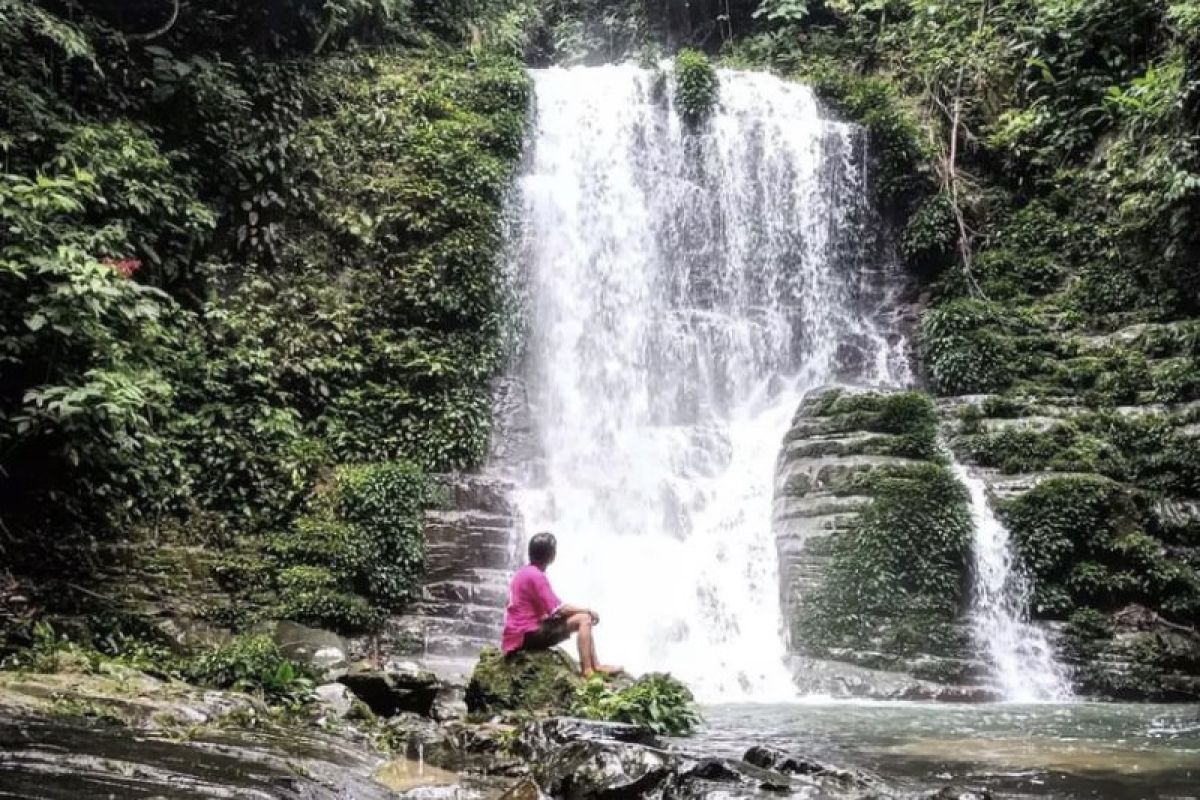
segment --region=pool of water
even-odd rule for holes
[[[917,791],[952,784],[987,788],[1004,797],[1134,800],[1200,798],[1200,705],[1138,705],[1083,703],[1031,705],[966,705],[832,701],[778,705],[722,705],[705,707],[705,728],[692,743],[728,756],[740,756],[750,744],[767,744],[834,763],[873,771],[903,791]]]

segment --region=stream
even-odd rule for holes
[[[899,789],[917,793],[950,784],[987,788],[998,797],[1127,800],[1200,798],[1200,706],[1084,703],[1019,705],[1015,704],[954,705],[925,703],[812,701],[794,704],[711,705],[705,709],[706,727],[690,745],[730,755],[744,752],[747,742],[766,743],[788,751],[805,753],[832,763],[871,770]]]

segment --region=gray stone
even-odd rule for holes
[[[353,707],[353,696],[345,686],[339,683],[327,683],[319,686],[314,690],[318,703],[326,710],[336,718],[343,718],[347,716]]]
[[[424,716],[429,716],[441,686],[439,679],[432,673],[418,671],[401,673],[378,671],[363,671],[341,676],[338,680],[378,716],[391,717],[403,712],[415,713]]]
[[[324,673],[335,672],[346,669],[349,665],[347,657],[349,643],[345,638],[326,630],[313,628],[288,621],[283,621],[276,624],[271,634],[272,638],[284,654],[296,661],[312,667]]]

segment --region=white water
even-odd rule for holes
[[[971,623],[973,636],[990,664],[992,682],[1007,702],[1065,701],[1071,698],[1070,682],[1065,670],[1056,659],[1053,647],[1041,629],[1028,622],[1028,584],[1022,571],[1015,566],[1009,533],[990,508],[984,483],[956,462],[953,470],[969,491],[975,538],[973,552]]]
[[[885,383],[907,382],[902,342],[887,339],[871,321],[887,302],[869,254],[863,159],[865,142],[860,129],[823,119],[809,89],[762,74],[721,71],[721,106],[700,134],[686,132],[653,73],[630,66],[536,70],[536,133],[530,162],[520,182],[521,227],[512,270],[523,279],[529,330],[525,367],[532,418],[541,456],[518,496],[527,532],[553,530],[561,543],[550,577],[566,601],[595,608],[601,616],[597,637],[600,659],[638,671],[665,670],[678,674],[705,700],[784,699],[796,693],[784,662],[771,505],[776,456],[791,418],[805,391],[838,377]]]

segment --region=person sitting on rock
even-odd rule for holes
[[[507,656],[520,651],[549,650],[576,634],[581,671],[585,678],[597,672],[610,674],[620,672],[618,668],[602,665],[598,662],[592,628],[600,622],[596,611],[563,603],[550,586],[545,570],[555,560],[557,548],[556,539],[552,534],[543,532],[535,535],[528,545],[529,564],[521,568],[512,579],[502,638],[502,650]]]

